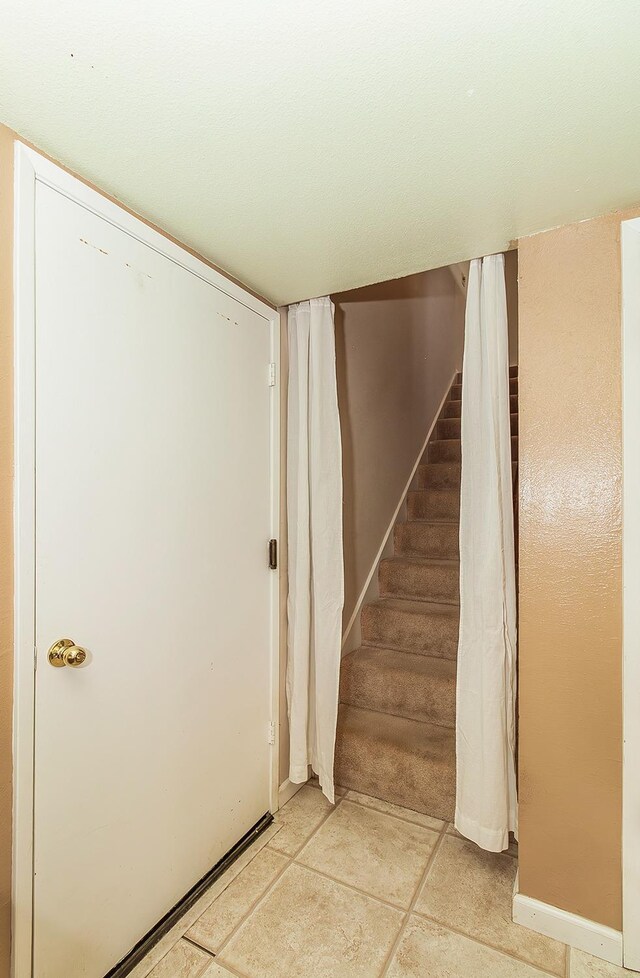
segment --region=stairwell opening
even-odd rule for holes
[[[339,721],[336,745],[336,782],[348,788],[447,821],[453,820],[455,797],[455,687],[459,613],[458,562],[461,378],[467,264],[463,263],[333,296],[336,307],[336,360],[343,449],[345,594]],[[510,396],[515,493],[517,461],[517,252],[509,252],[506,261],[510,354]]]

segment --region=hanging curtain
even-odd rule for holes
[[[288,307],[289,371],[287,457],[287,509],[289,570],[287,695],[290,730],[290,780],[295,783],[307,781],[309,764],[318,775],[321,788],[329,800],[334,803],[333,775],[341,650],[341,623],[344,594],[342,529],[342,464],[335,361],[334,307],[328,296]]]
[[[459,832],[491,852],[507,848],[509,831],[517,832],[517,810],[515,760],[516,643],[516,602],[510,418],[508,334],[503,254],[471,262],[467,294],[462,389],[462,467],[460,521],[460,625],[458,655],[456,740],[457,780],[455,825]]]

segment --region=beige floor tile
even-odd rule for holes
[[[222,943],[250,910],[252,906],[264,893],[288,861],[286,857],[268,848],[261,850],[255,857],[205,911],[187,932],[187,937],[213,952],[217,952]]]
[[[447,930],[439,924],[412,916],[389,967],[386,978],[541,978],[540,972],[527,964],[516,960],[463,936]]]
[[[372,810],[345,800],[332,814],[299,855],[299,862],[343,882],[357,887],[376,897],[404,908],[408,908],[438,837],[433,831]]]
[[[504,851],[513,856],[518,856],[518,843],[514,838],[512,833],[510,833],[509,840],[509,847]],[[453,824],[449,824],[447,828],[447,833],[454,835],[459,838],[465,838],[456,829]]]
[[[476,939],[511,953],[541,968],[558,975],[564,975],[566,949],[564,945],[511,922],[513,886],[518,863],[511,856],[485,852],[472,843],[454,835],[446,835],[435,859],[424,888],[416,904],[416,912],[423,913],[446,925],[450,925]]]
[[[275,821],[281,827],[270,841],[269,846],[289,856],[295,855],[333,807],[321,792],[305,784],[293,797],[275,816]]]
[[[204,951],[181,939],[161,960],[149,974],[149,978],[200,978],[208,964],[212,961],[211,956]]]
[[[377,978],[398,934],[403,918],[402,913],[293,863],[279,879],[268,894],[222,950],[219,964],[236,969],[248,978]]]
[[[272,823],[232,864],[160,940],[143,960],[133,969],[128,978],[146,978],[152,969],[178,941],[216,898],[244,868],[268,843],[278,828]]]
[[[572,947],[570,954],[570,967],[569,978],[624,978],[624,976],[638,976],[637,972],[616,966]]]
[[[352,790],[349,790],[346,795],[346,799],[384,813],[390,814],[414,823],[420,825],[431,828],[436,831],[440,831],[445,823],[443,821],[429,815],[420,813]]]
[[[342,786],[334,785],[334,791],[336,798],[345,796],[348,790]],[[320,789],[319,780],[317,775],[312,775],[308,782],[307,781],[308,785]]]
[[[230,972],[215,962],[203,973],[202,978],[235,978],[235,976]]]

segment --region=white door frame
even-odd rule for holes
[[[15,452],[14,554],[15,587],[14,610],[14,770],[12,976],[22,978],[32,974],[35,673],[34,668],[35,634],[35,194],[37,181],[51,187],[262,316],[269,325],[276,382],[271,393],[271,494],[270,527],[265,527],[265,568],[268,539],[279,536],[280,452],[280,406],[279,401],[280,321],[278,312],[110,200],[21,143],[15,144],[14,304]],[[279,573],[271,573],[271,714],[274,734],[270,760],[270,808],[275,811],[278,805],[279,625]]]
[[[623,958],[626,968],[640,971],[640,219],[621,222],[622,277],[623,441],[623,816],[622,822],[623,852]]]

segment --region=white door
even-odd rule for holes
[[[269,368],[273,322],[211,284],[198,274],[40,181],[35,190],[35,636],[37,655],[35,715],[33,973],[36,978],[102,978],[270,807],[272,575],[268,569],[267,552],[272,516]],[[65,637],[87,650],[82,666],[55,668],[48,662],[48,648]]]

